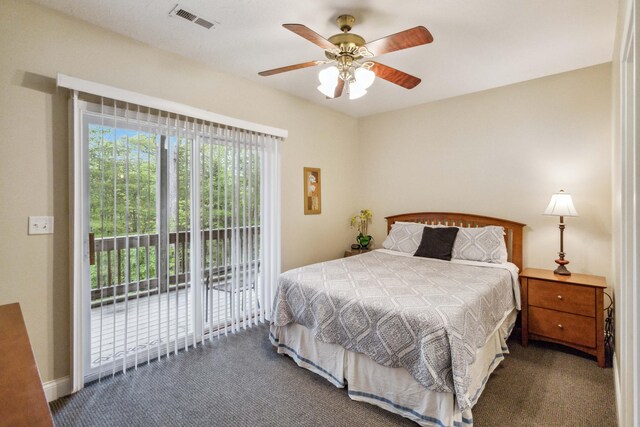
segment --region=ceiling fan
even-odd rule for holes
[[[412,89],[420,83],[421,79],[396,69],[371,60],[370,58],[391,52],[431,43],[434,39],[425,27],[419,26],[379,39],[367,43],[364,38],[350,31],[355,21],[354,17],[350,15],[340,15],[336,21],[341,32],[326,39],[302,24],[283,24],[283,27],[308,40],[324,49],[326,60],[311,61],[264,71],[257,73],[262,76],[268,76],[294,70],[326,64],[333,65],[319,72],[320,85],[318,89],[329,98],[336,98],[341,96],[346,82],[350,99],[355,99],[364,95],[376,76],[407,89]]]

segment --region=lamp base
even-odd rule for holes
[[[571,275],[571,272],[564,266],[570,262],[563,259],[557,259],[559,260],[555,260],[555,262],[560,265],[554,270],[554,274],[567,276]]]

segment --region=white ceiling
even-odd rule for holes
[[[181,7],[211,21],[219,22],[214,29],[208,30],[169,14],[179,0],[35,0],[35,2],[159,48],[174,52],[207,64],[215,69],[258,82],[356,117],[385,112],[607,62],[612,59],[618,2],[614,0],[396,0],[331,0],[325,1],[275,0],[184,0],[179,2]],[[346,96],[328,101],[317,89],[319,66],[266,77],[257,76],[259,71],[324,58],[322,49],[282,27],[284,23],[301,23],[327,38],[339,32],[334,20],[337,16],[346,13],[355,15],[356,22],[352,31],[370,41],[419,25],[427,27],[434,37],[434,43],[376,57],[377,61],[421,78],[422,83],[410,91],[378,78],[363,98],[351,101]]]

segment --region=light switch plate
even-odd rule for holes
[[[29,216],[28,227],[28,235],[45,234],[53,234],[54,228],[54,216]]]

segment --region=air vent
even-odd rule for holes
[[[176,15],[186,19],[190,21],[194,21],[197,17],[197,16],[183,9],[179,9],[176,13]]]
[[[202,18],[198,18],[193,22],[204,27],[208,29],[211,29],[213,26],[214,28],[214,23],[208,21]]]
[[[178,3],[169,14],[171,16],[177,16],[187,20],[193,23],[208,29],[214,28],[216,24],[220,24],[215,21],[210,21],[201,17],[196,14],[186,10],[181,7]]]

